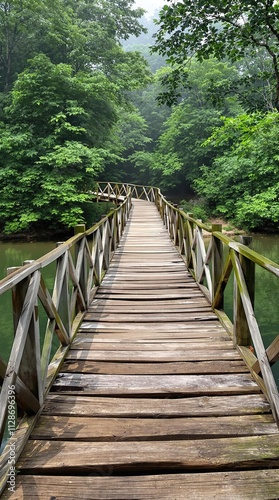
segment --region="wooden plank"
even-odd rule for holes
[[[215,318],[214,320],[210,320],[195,322],[171,323],[172,322],[158,323],[151,322],[145,323],[118,323],[98,321],[83,322],[80,328],[80,332],[101,331],[123,331],[138,332],[142,331],[155,333],[164,332],[170,333],[171,332],[189,332],[194,330],[211,332],[213,333],[219,329],[220,331],[224,332],[220,324]]]
[[[106,299],[119,300],[119,299],[126,300],[130,300],[130,301],[139,299],[146,302],[152,300],[160,300],[162,297],[168,299],[186,299],[190,297],[194,297],[199,296],[199,292],[196,290],[187,291],[185,290],[170,292],[166,289],[167,290],[160,290],[160,296],[157,290],[150,290],[146,291],[144,290],[132,291],[134,290],[126,291],[116,290],[110,289],[112,290],[101,290],[98,295],[98,298]]]
[[[146,345],[148,351],[152,345],[154,349],[164,350],[169,343],[171,346],[170,350],[177,349],[181,350],[192,348],[198,349],[203,347],[218,348],[225,349],[227,344],[228,348],[233,348],[232,342],[228,339],[221,336],[206,335],[195,336],[194,334],[183,337],[184,336],[179,337],[176,333],[169,334],[166,338],[162,338],[158,333],[156,337],[151,333],[149,337],[143,338],[141,337],[140,333],[134,333],[131,331],[124,339],[125,335],[122,331],[120,334],[114,333],[110,333],[100,334],[102,333],[92,334],[85,333],[79,335],[72,344],[73,348],[79,347],[77,348],[93,349],[96,343],[99,350],[101,345],[107,346],[103,349],[110,349],[109,344],[114,344],[118,348],[124,345],[129,345],[131,351],[134,345],[136,349],[145,345]]]
[[[260,391],[256,383],[251,379],[250,375],[244,374],[207,375],[122,375],[76,374],[64,373],[57,378],[52,388],[53,391],[80,391],[84,394],[126,395],[137,395],[141,394],[150,395],[161,395],[166,393],[170,395],[182,394],[187,395],[238,394],[256,393]]]
[[[212,335],[220,336],[226,340],[231,338],[216,320],[206,318],[198,321],[192,320],[180,322],[170,322],[172,321],[157,323],[150,321],[141,323],[136,321],[123,323],[119,322],[105,321],[101,319],[98,321],[84,321],[81,325],[79,331],[81,335],[85,334],[96,333],[112,333],[118,334],[121,332],[125,333],[130,333],[132,337],[143,333],[142,339],[144,340],[144,334],[153,335],[154,339],[160,338],[161,333],[166,338],[168,334],[171,336],[176,333],[179,337],[190,338],[209,337]]]
[[[117,308],[121,306],[139,307],[150,308],[154,306],[164,307],[167,306],[171,306],[176,307],[181,306],[182,308],[188,305],[203,304],[208,305],[207,301],[194,294],[190,294],[186,297],[175,299],[167,299],[161,298],[160,300],[156,299],[152,299],[152,301],[147,302],[140,297],[136,300],[119,299],[118,297],[102,299],[100,299],[98,293],[98,299],[94,299],[91,303],[89,307],[93,308],[96,306],[113,306]]]
[[[73,395],[65,395],[57,393],[50,393],[47,397],[44,408],[43,413],[47,415],[71,415],[112,417],[151,417],[155,418],[164,417],[186,417],[244,415],[248,415],[270,413],[270,406],[265,397],[261,394],[230,395],[228,396],[209,396],[185,398],[181,397],[177,399],[163,396],[163,399],[158,398],[122,397],[108,397]]]
[[[279,441],[272,435],[192,440],[177,440],[174,447],[172,442],[163,441],[157,442],[147,441],[115,442],[93,442],[49,441],[39,440],[29,441],[18,462],[17,469],[26,473],[34,472],[47,474],[59,470],[62,466],[64,473],[76,473],[80,474],[91,473],[103,466],[111,466],[114,472],[140,472],[156,470],[156,472],[173,470],[174,471],[193,470],[197,471],[206,470],[234,469],[278,467],[279,453]]]
[[[79,329],[76,339],[88,337],[92,339],[98,339],[102,341],[132,340],[140,342],[163,342],[180,340],[182,342],[190,341],[194,339],[197,342],[207,339],[210,341],[210,339],[222,339],[227,340],[227,338],[222,331],[212,328],[208,330],[204,328],[190,328],[188,332],[186,329],[180,329],[176,332],[174,328],[170,331],[163,329],[154,330],[148,329],[142,329],[122,328],[121,325],[115,325],[119,327],[114,329],[109,326],[107,328],[103,325],[101,328],[95,327],[88,323],[88,328]]]
[[[154,273],[156,272],[160,273],[163,269],[164,272],[176,272],[177,270],[181,271],[186,269],[184,264],[181,258],[173,259],[163,264],[159,261],[153,262],[141,262],[141,261],[121,263],[121,268],[119,263],[116,262],[116,255],[112,261],[109,268],[110,272],[116,271],[122,273],[128,272],[132,270],[135,274],[143,272],[150,272]]]
[[[93,340],[89,338],[84,338],[73,341],[72,349],[94,350],[105,351],[105,350],[114,351],[118,350],[125,351],[125,350],[132,351],[165,351],[169,352],[176,351],[195,351],[200,349],[206,350],[209,346],[210,349],[219,349],[221,350],[228,349],[234,350],[233,342],[228,339],[225,341],[211,341],[211,343],[201,341],[198,343],[193,340],[190,342],[184,342],[182,343],[178,341],[169,343],[166,342],[162,343],[149,343],[128,341],[108,342],[98,342],[98,339]]]
[[[153,342],[157,343],[168,342],[174,342],[178,341],[183,342],[190,342],[192,341],[199,342],[219,340],[227,341],[229,337],[221,331],[212,328],[208,329],[198,329],[192,328],[188,330],[176,331],[167,331],[163,330],[151,331],[127,329],[126,330],[120,327],[119,329],[107,328],[96,329],[90,325],[88,329],[80,330],[76,336],[76,340],[81,339],[88,338],[92,340],[95,339],[101,342],[134,341],[132,342],[148,343]]]
[[[177,306],[178,305],[159,305],[147,304],[144,306],[136,306],[129,304],[124,307],[119,306],[115,305],[106,305],[105,307],[102,305],[95,305],[89,308],[88,311],[90,313],[99,314],[103,312],[106,314],[123,314],[123,309],[127,314],[136,313],[144,313],[148,314],[165,313],[179,313],[179,314],[191,312],[202,311],[212,312],[210,307],[206,304],[198,303],[189,303],[189,304]]]
[[[192,279],[185,273],[168,273],[164,272],[158,273],[146,273],[142,272],[135,275],[136,274],[111,273],[107,274],[103,281],[103,284],[109,283],[128,282],[132,282],[137,284],[140,282],[156,282],[167,281],[168,283],[173,281],[178,283],[179,282],[188,282],[193,283]]]
[[[115,374],[185,374],[198,374],[239,373],[248,373],[249,370],[243,361],[219,361],[214,362],[210,361],[192,362],[180,362],[158,363],[127,363],[83,361],[76,361],[66,360],[61,369],[62,372],[81,373]]]
[[[120,314],[92,313],[89,312],[85,314],[84,321],[99,321],[99,320],[111,322],[118,322],[122,323],[135,322],[162,322],[164,323],[170,321],[174,322],[189,321],[198,321],[215,319],[214,314],[210,311],[196,311],[198,312],[193,311],[188,313],[184,312],[179,314],[173,314],[169,313],[161,314],[157,314],[155,313],[147,315],[142,313],[134,314],[130,313]]]
[[[178,351],[168,352],[153,350],[155,351],[120,351],[122,350],[111,351],[77,350],[72,349],[68,354],[67,359],[74,360],[108,361],[135,362],[155,362],[160,363],[160,362],[183,361],[191,361],[230,360],[240,360],[241,358],[238,352],[234,350],[208,350],[205,352],[201,350],[193,351]]]
[[[53,498],[69,500],[120,500],[132,500],[157,498],[161,500],[183,500],[187,499],[206,500],[213,498],[220,500],[264,500],[277,498],[279,494],[279,469],[271,469],[225,472],[212,472],[205,474],[199,473],[129,476],[110,476],[110,468],[102,467],[93,477],[49,476],[21,475],[17,476],[17,492],[11,495],[5,493],[2,500],[16,500],[25,498],[31,500],[49,500]]]
[[[179,293],[180,289],[184,290],[195,288],[192,282],[184,280],[186,281],[180,283],[172,282],[168,283],[167,281],[160,283],[155,283],[153,282],[149,283],[143,282],[145,283],[125,283],[125,291],[132,290],[159,290],[167,288],[167,290],[175,290]],[[123,284],[119,284],[115,283],[106,285],[105,283],[100,285],[100,293],[104,293],[105,290],[108,291],[114,290],[112,291],[121,290],[123,294]]]
[[[175,440],[202,439],[241,436],[275,434],[275,440],[278,439],[278,428],[274,421],[272,415],[255,415],[216,417],[172,418],[171,423],[169,419],[163,418],[159,420],[152,418],[110,418],[55,416],[42,415],[31,435],[31,439],[40,440],[81,441],[93,442],[98,441],[124,441],[147,440],[151,441],[162,440],[170,441]]]

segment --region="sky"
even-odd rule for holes
[[[165,3],[164,0],[135,0],[135,6],[144,8],[147,12],[147,15],[152,15],[155,9],[161,8],[164,4]]]

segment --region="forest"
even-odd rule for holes
[[[5,234],[41,234],[69,228],[80,222],[92,223],[94,219],[92,196],[96,180],[127,182],[158,186],[172,199],[196,217],[206,220],[217,216],[247,231],[278,232],[279,206],[279,2],[270,0],[232,0],[229,4],[223,0],[200,0],[166,1],[162,9],[151,19],[144,17],[144,9],[136,8],[134,0],[13,0],[0,3],[0,233]]]

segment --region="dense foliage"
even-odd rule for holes
[[[142,18],[143,9],[137,9],[133,0],[12,0],[0,4],[0,231],[8,233],[54,231],[83,221],[92,222],[92,193],[96,179],[157,185],[178,201],[184,198],[189,210],[193,207],[197,217],[218,216],[251,230],[278,230],[279,212],[278,116],[279,102],[279,5],[278,1],[210,0],[167,1],[156,20]]]
[[[46,228],[55,229],[71,226],[83,220],[88,202],[93,197],[90,193],[94,188],[94,181],[107,165],[115,165],[126,146],[119,129],[121,117],[132,108],[127,99],[127,92],[142,87],[150,81],[150,73],[146,62],[138,52],[123,51],[119,40],[142,32],[139,20],[143,11],[139,9],[133,9],[133,0],[95,0],[71,1],[59,0],[51,1],[13,0],[0,4],[0,88],[1,92],[0,139],[0,223],[4,232],[40,231]]]
[[[241,60],[250,53],[256,58],[258,54],[264,52],[266,58],[270,60],[269,74],[272,78],[272,105],[279,110],[279,5],[277,0],[232,0],[228,2],[224,0],[184,0],[173,2],[169,5],[165,5],[160,14],[160,28],[157,34],[157,50],[168,58],[169,62],[176,65],[176,76],[183,71],[186,61],[193,56],[200,61],[213,56],[219,60],[226,58],[233,62]],[[177,85],[177,79],[172,84]]]
[[[279,96],[279,3],[275,1],[233,0],[229,3],[222,0],[184,0],[169,3],[161,10],[154,50],[166,58],[170,68],[162,80],[163,87],[159,95],[159,100],[172,106],[172,114],[165,123],[165,130],[160,136],[156,154],[157,166],[164,184],[191,186],[198,195],[206,213],[220,216],[250,230],[269,230],[278,231],[279,213],[279,183],[278,142],[279,124],[278,120]]]
[[[212,144],[224,148],[223,154],[216,157],[211,167],[203,166],[201,177],[196,179],[195,184],[199,193],[206,198],[209,205],[217,212],[234,221],[241,227],[246,228],[271,230],[278,226],[279,216],[279,146],[278,141],[279,113],[269,113],[263,116],[257,113],[249,115],[241,115],[234,118],[228,118],[224,120],[224,125],[217,130],[208,140],[205,147]]]

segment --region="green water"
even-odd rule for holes
[[[53,242],[17,243],[5,242],[0,242],[0,279],[4,278],[7,274],[7,268],[21,266],[24,261],[37,259],[46,253],[54,249],[57,243]],[[0,356],[7,362],[13,339],[13,323],[11,305],[11,293],[6,291],[0,298]],[[46,268],[44,276],[45,280],[52,279],[52,276],[48,276],[48,273],[53,273],[53,270]]]

